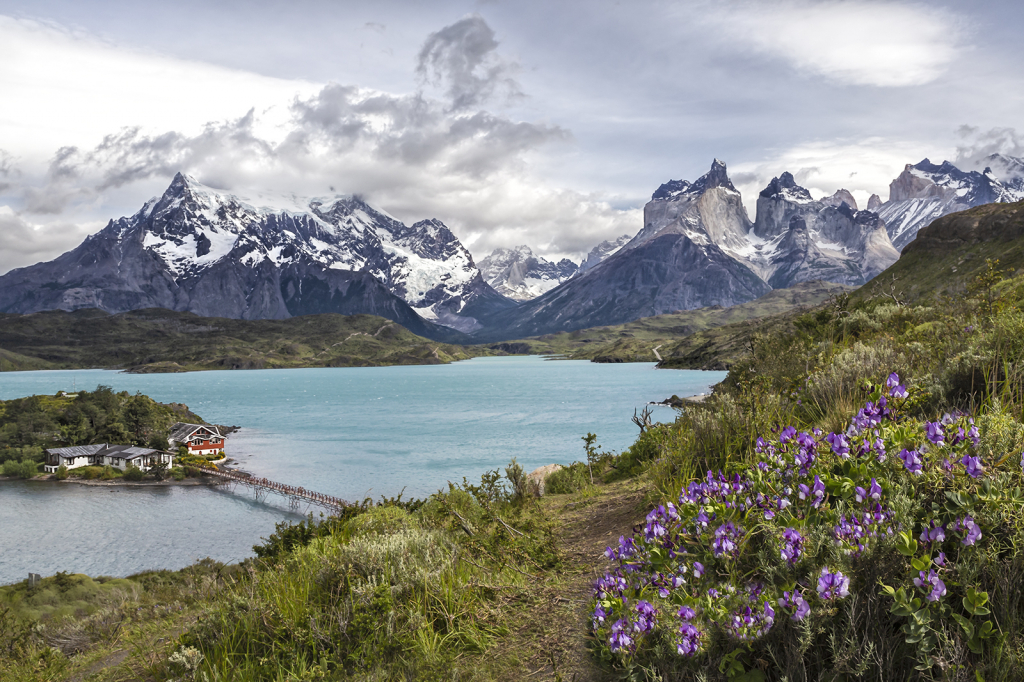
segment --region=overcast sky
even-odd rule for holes
[[[160,194],[179,169],[214,187],[242,192],[273,190],[309,195],[356,194],[408,223],[433,216],[447,223],[479,260],[496,247],[526,244],[545,256],[579,258],[597,242],[642,228],[642,206],[662,181],[697,178],[716,157],[725,161],[752,214],[756,192],[787,169],[817,197],[845,186],[863,203],[872,192],[888,197],[888,183],[910,162],[947,159],[968,166],[992,150],[1024,157],[1024,9],[1022,2],[748,1],[609,2],[493,1],[177,1],[0,0],[0,272],[57,256],[118,216],[134,214],[149,197]]]

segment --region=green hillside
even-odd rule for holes
[[[519,353],[562,355],[570,359],[589,359],[601,362],[650,362],[656,360],[654,349],[661,346],[660,353],[665,358],[664,348],[672,348],[681,339],[703,331],[731,324],[741,323],[798,309],[804,309],[820,304],[832,295],[838,295],[853,290],[845,285],[816,281],[802,283],[788,289],[775,290],[754,301],[726,308],[716,306],[661,315],[619,325],[600,327],[530,338],[498,344],[491,344],[490,348]]]
[[[280,320],[242,320],[200,317],[190,313],[156,309],[143,310],[113,315],[94,309],[71,312],[51,311],[27,315],[0,315],[0,369],[115,368],[136,372],[173,372],[199,370],[440,364],[492,352],[485,349],[438,343],[415,335],[388,319],[367,315],[344,316],[336,314],[313,315]]]

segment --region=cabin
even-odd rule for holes
[[[183,423],[174,423],[171,429],[168,441],[172,449],[182,446],[186,447],[191,455],[224,455],[225,438],[220,432],[218,426]]]
[[[173,454],[148,448],[123,445],[95,444],[91,445],[47,449],[44,470],[48,473],[55,473],[62,464],[68,469],[73,469],[88,466],[110,466],[123,470],[131,466],[135,466],[143,471],[148,471],[159,464],[164,464],[169,467],[173,465]]]

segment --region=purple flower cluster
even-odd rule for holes
[[[825,600],[838,599],[845,598],[849,593],[849,578],[840,572],[831,572],[827,567],[823,567],[820,575],[818,579],[817,590],[819,596]]]
[[[892,517],[892,511],[884,510],[881,505],[875,504],[873,509],[841,516],[838,523],[833,529],[833,534],[837,541],[850,546],[854,554],[859,554],[865,551],[866,547],[865,542],[880,535],[882,526],[890,521]],[[891,535],[893,529],[889,526],[886,532]]]
[[[890,411],[887,406],[888,405],[886,397],[882,396],[879,399],[877,404],[869,401],[865,405],[851,420],[850,435],[854,435],[859,434],[869,429],[875,428],[881,425],[882,421],[890,416]],[[842,453],[838,452],[836,454],[842,455]]]
[[[797,622],[803,620],[810,612],[810,605],[797,590],[791,591],[784,591],[782,596],[778,601],[779,608],[792,608],[794,611],[791,616],[791,620]]]
[[[901,384],[898,374],[892,372],[885,383],[891,397],[899,399],[906,399],[908,396],[908,392],[905,386]]]
[[[923,471],[923,462],[918,451],[916,450],[910,450],[903,448],[898,456],[902,460],[907,471],[916,475],[921,475]]]
[[[976,456],[972,456],[965,454],[959,462],[964,465],[966,474],[975,479],[979,477],[984,472],[984,467],[982,466],[980,457]]]
[[[782,532],[783,544],[781,550],[781,557],[789,564],[795,564],[799,559],[803,552],[804,538],[799,532],[792,528],[787,528]]]
[[[768,631],[774,623],[775,613],[769,602],[765,601],[760,609],[758,603],[753,606],[748,605],[736,612],[732,613],[731,617],[725,625],[726,630],[742,641],[759,637]]]
[[[813,487],[809,488],[805,483],[798,484],[798,498],[801,500],[811,500],[813,508],[818,508],[824,499],[825,493],[825,487],[819,476],[815,473]]]
[[[684,606],[679,609],[677,614],[682,622],[679,628],[679,638],[677,642],[677,651],[680,655],[690,657],[695,656],[699,650],[702,633],[690,622],[696,615],[693,609],[688,606]]]
[[[913,581],[916,586],[927,592],[926,599],[932,602],[938,601],[947,593],[945,584],[939,577],[935,570],[920,571],[918,576]]]
[[[962,535],[961,543],[966,546],[973,546],[982,536],[982,531],[972,516],[966,516],[961,519],[956,520],[949,526],[949,530],[963,534]]]
[[[609,639],[610,648],[612,652],[631,651],[635,642],[631,634],[632,629],[629,622],[625,619],[618,619],[611,627],[611,633]]]
[[[724,555],[734,555],[738,553],[739,543],[745,532],[742,528],[736,526],[730,521],[723,524],[716,529],[714,533],[714,538],[712,542],[712,551],[714,556],[718,558]]]

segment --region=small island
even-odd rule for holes
[[[62,391],[53,396],[32,396],[0,402],[0,473],[6,478],[89,481],[183,481],[191,474],[198,474],[198,468],[225,459],[224,450],[227,432],[235,430],[210,424],[180,403],[162,404],[140,393],[114,392],[110,387],[98,386],[95,390],[70,393]]]

